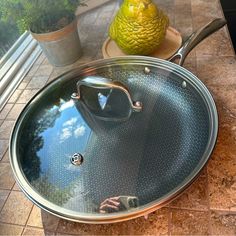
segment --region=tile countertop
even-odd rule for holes
[[[80,34],[84,52],[83,57],[73,65],[62,68],[55,68],[50,65],[44,55],[40,56],[1,112],[0,113],[0,235],[8,234],[13,235],[78,234],[82,235],[107,234],[167,234],[204,235],[209,234],[236,235],[236,62],[226,26],[222,29],[207,39],[191,52],[183,66],[198,76],[207,86],[213,95],[219,112],[219,134],[216,146],[209,163],[200,176],[179,198],[167,206],[149,215],[148,221],[142,217],[131,221],[109,225],[90,225],[75,223],[60,219],[42,211],[28,200],[18,188],[12,175],[8,155],[8,140],[14,121],[26,103],[41,87],[61,73],[86,62],[97,59],[102,58],[101,47],[107,35],[107,28],[119,5],[115,0],[80,17]],[[158,5],[167,12],[172,26],[179,30],[184,37],[214,18],[223,16],[218,0],[167,0],[163,1],[157,0]]]

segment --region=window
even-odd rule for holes
[[[4,55],[11,47],[18,38],[19,38],[20,34],[15,24],[13,23],[3,21],[0,15],[0,60]]]

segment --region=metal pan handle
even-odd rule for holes
[[[196,46],[202,41],[210,35],[215,32],[221,28],[227,23],[225,19],[221,18],[216,18],[192,34],[190,36],[183,44],[181,48],[168,60],[171,61],[172,61],[176,59],[179,59],[178,65],[183,65],[184,61],[186,57],[195,46]]]
[[[117,81],[113,81],[109,79],[103,77],[95,76],[89,76],[87,77],[82,79],[77,82],[77,93],[73,93],[71,96],[72,99],[75,99],[80,100],[81,98],[81,86],[85,86],[96,89],[115,89],[119,90],[125,94],[126,94],[129,103],[132,110],[133,111],[139,112],[142,110],[142,106],[141,102],[135,101],[132,100],[131,95],[128,88],[123,84],[122,83]]]

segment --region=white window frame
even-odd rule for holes
[[[7,53],[3,57],[0,61],[0,110],[1,110],[9,98],[23,79],[42,51],[36,40],[33,39],[29,32],[25,32],[13,45]]]

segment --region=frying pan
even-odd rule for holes
[[[37,93],[26,106],[20,115],[12,132],[10,143],[10,161],[16,179],[21,189],[36,205],[49,212],[60,217],[74,221],[89,223],[111,223],[131,219],[151,212],[167,204],[188,187],[200,172],[207,162],[216,142],[218,127],[217,111],[213,98],[204,84],[190,72],[182,67],[171,62],[149,57],[135,56],[129,56],[96,61],[79,67],[60,76]],[[191,36],[171,59],[178,59],[181,65],[189,51],[208,35],[225,25],[225,21],[221,19],[216,19]]]

